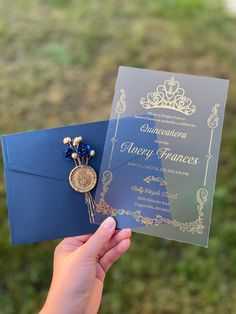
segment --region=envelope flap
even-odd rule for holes
[[[74,137],[81,135],[84,139],[84,142],[89,143],[96,152],[96,158],[91,159],[91,164],[95,169],[99,169],[99,167],[103,151],[104,141],[106,135],[107,125],[107,121],[100,121],[102,122],[97,122],[79,125],[75,125],[57,128],[7,135],[2,136],[2,143],[5,168],[12,170],[19,171],[44,176],[61,180],[68,180],[68,174],[74,166],[74,162],[66,160],[63,154],[63,138],[67,136]]]

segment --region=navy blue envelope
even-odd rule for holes
[[[101,162],[108,121],[102,121],[93,123],[78,125],[21,133],[2,136],[2,145],[7,194],[10,227],[12,243],[15,244],[35,242],[64,237],[92,233],[98,228],[98,225],[90,224],[88,216],[87,208],[84,202],[84,195],[74,191],[69,185],[68,178],[70,172],[74,166],[73,161],[67,161],[63,155],[63,138],[67,136],[73,137],[78,136],[82,136],[85,142],[90,144],[96,152],[96,157],[92,158],[90,164],[98,174]]]

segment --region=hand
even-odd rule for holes
[[[124,229],[119,231],[115,231],[116,224],[114,218],[110,217],[104,221],[93,235],[88,235],[66,238],[56,247],[54,254],[54,265],[53,276],[50,289],[44,306],[40,313],[43,314],[94,314],[98,312],[101,301],[104,279],[107,271],[118,258],[127,251],[130,245],[131,229]]]

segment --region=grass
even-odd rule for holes
[[[133,314],[139,313],[146,314],[235,313],[236,295],[236,174],[236,137],[235,132],[236,104],[236,61],[235,57],[236,45],[236,19],[227,15],[217,1],[187,0],[134,1],[120,0],[89,1],[57,0],[12,0],[6,1],[0,0],[0,133],[9,133],[105,119],[109,116],[118,66],[123,65],[220,77],[230,79],[230,85],[221,150],[213,212],[209,248],[205,249],[161,239],[134,234],[131,249],[113,268],[107,277],[101,313],[106,314],[126,313]],[[24,314],[37,312],[42,304],[48,290],[52,268],[52,253],[57,241],[48,242],[11,248],[9,241],[3,172],[1,166],[0,202],[0,313],[8,314],[15,313]]]

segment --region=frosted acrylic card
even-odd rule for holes
[[[224,114],[228,84],[228,80],[190,75],[125,67],[120,67],[117,79],[112,108],[99,175],[95,198],[97,206],[95,216],[96,223],[100,223],[108,216],[113,216],[116,220],[119,228],[130,227],[137,232],[199,245],[207,247],[208,241],[211,215]]]

